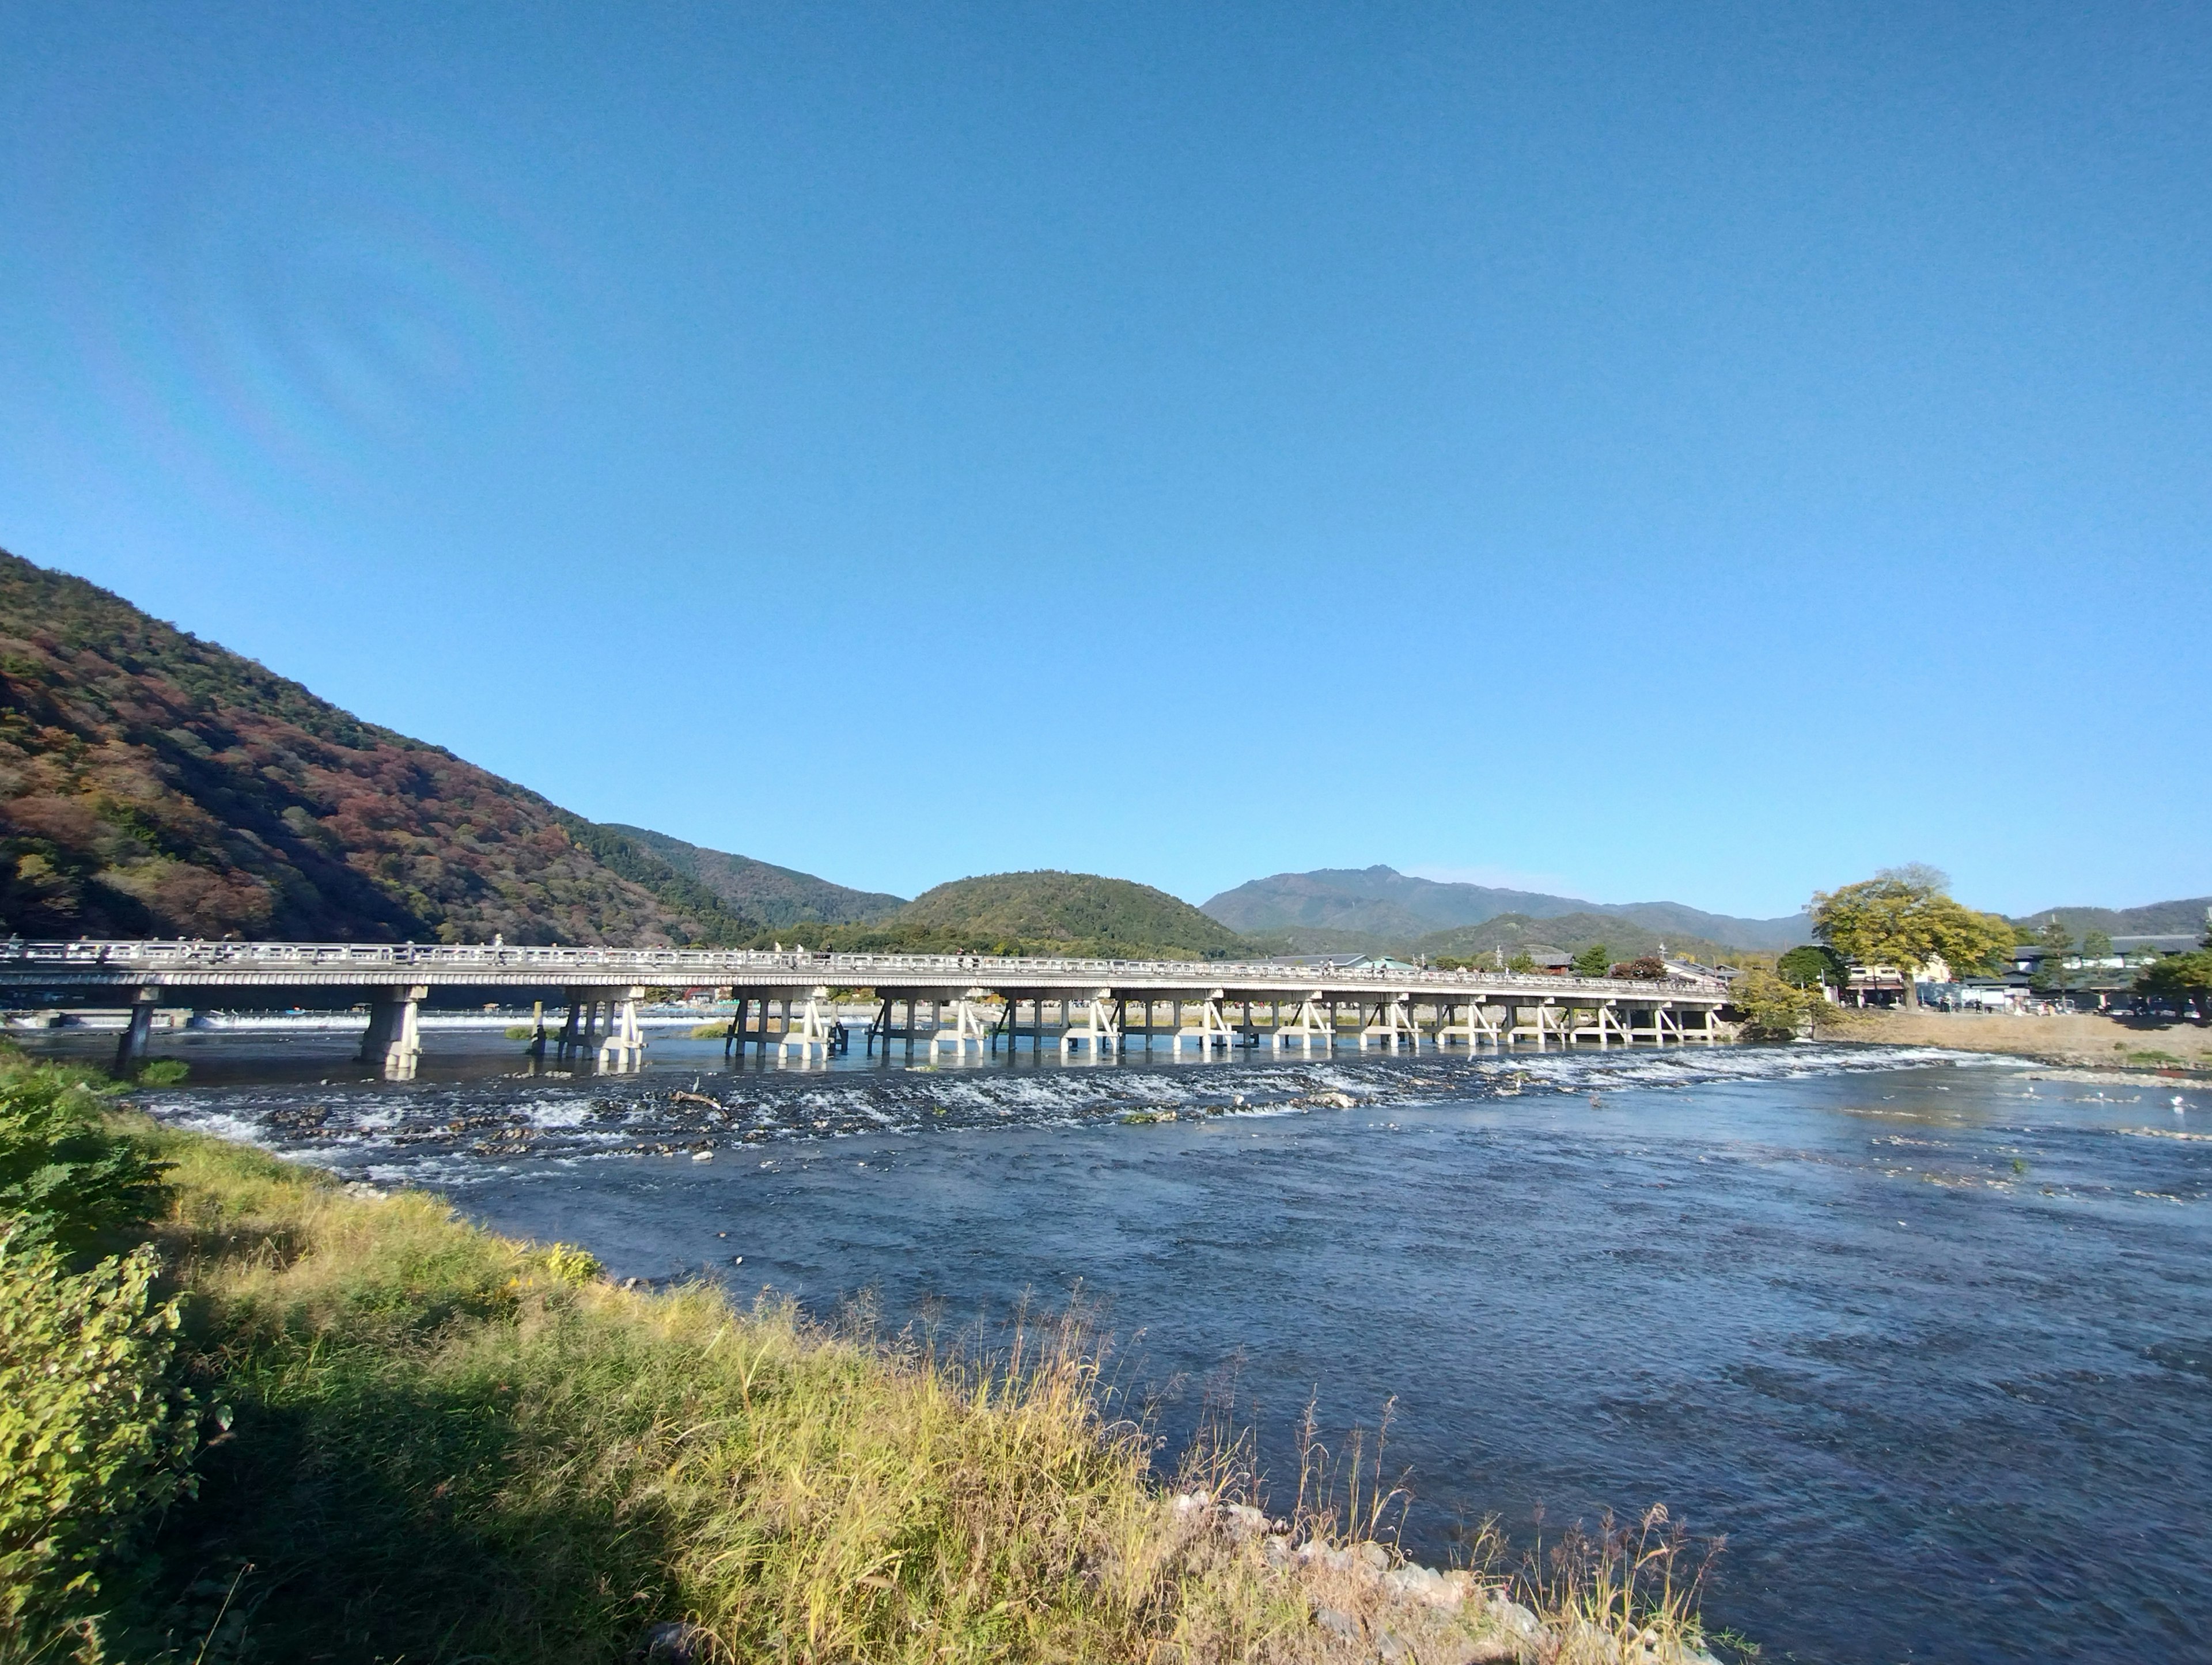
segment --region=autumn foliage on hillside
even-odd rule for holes
[[[447,752],[361,721],[254,663],[161,623],[94,586],[0,552],[0,927],[27,937],[137,936],[362,939],[654,944],[738,940],[756,928],[650,853]]]

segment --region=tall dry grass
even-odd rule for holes
[[[1096,1352],[1073,1324],[1027,1327],[990,1360],[947,1359],[921,1347],[832,1333],[776,1302],[739,1311],[710,1286],[651,1292],[614,1288],[577,1252],[539,1249],[471,1229],[422,1195],[368,1200],[236,1147],[164,1137],[177,1202],[160,1236],[189,1301],[188,1346],[234,1407],[234,1435],[210,1454],[204,1496],[171,1517],[161,1552],[177,1572],[151,1626],[183,1656],[211,1635],[210,1660],[249,1641],[258,1656],[569,1661],[622,1656],[655,1621],[691,1620],[718,1657],[810,1661],[1248,1657],[1307,1623],[1297,1595],[1179,1525],[1148,1480],[1149,1442],[1136,1425],[1107,1420]]]
[[[1501,1542],[1486,1530],[1463,1607],[1423,1609],[1380,1577],[1395,1552],[1343,1547],[1391,1536],[1405,1504],[1376,1436],[1349,1440],[1334,1461],[1309,1431],[1294,1541],[1221,1504],[1255,1495],[1249,1434],[1221,1418],[1183,1458],[1181,1503],[1157,1481],[1146,1430],[1117,1416],[1097,1348],[1075,1322],[1026,1323],[994,1355],[948,1356],[916,1340],[828,1329],[777,1301],[741,1310],[706,1285],[655,1291],[614,1287],[581,1250],[527,1245],[471,1228],[427,1196],[367,1197],[246,1149],[138,1125],[172,1164],[173,1207],[156,1236],[185,1300],[185,1354],[203,1386],[231,1406],[234,1425],[201,1453],[201,1494],[170,1511],[121,1654],[202,1665],[246,1659],[575,1662],[630,1658],[654,1626],[685,1623],[696,1659],[794,1662],[1119,1661],[1346,1665],[1409,1644],[1421,1659],[1528,1657],[1647,1633],[1674,1649],[1619,1658],[1676,1657],[1697,1636],[1687,1602],[1654,1595],[1646,1562],[1630,1588],[1559,1562],[1549,1582],[1493,1568]],[[1502,1630],[1493,1601],[1512,1588],[1547,1607],[1549,1641]],[[1337,1547],[1302,1560],[1290,1548],[1310,1540]],[[1350,1629],[1316,1622],[1340,1607]]]

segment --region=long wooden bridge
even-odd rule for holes
[[[1158,1040],[1203,1054],[1265,1043],[1273,1050],[1462,1044],[1497,1049],[1719,1041],[1726,987],[1708,980],[1600,978],[1285,962],[1151,961],[693,949],[158,941],[24,942],[0,944],[0,1004],[122,1007],[131,1014],[117,1055],[121,1067],[144,1055],[157,1006],[250,1009],[368,1006],[362,1059],[400,1079],[413,1074],[421,1049],[419,1008],[435,995],[541,1000],[534,1050],[597,1056],[604,1066],[628,1069],[643,1056],[638,1007],[653,988],[725,990],[734,1001],[725,1048],[827,1057],[848,1040],[832,995],[867,990],[876,1012],[866,1031],[868,1049],[926,1042],[931,1055],[1047,1048],[1103,1056]],[[567,1008],[559,1030],[548,1033],[542,1013],[546,999]]]

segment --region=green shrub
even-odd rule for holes
[[[151,1086],[173,1085],[184,1081],[189,1076],[189,1066],[183,1061],[173,1059],[161,1059],[147,1062],[138,1070],[136,1079],[138,1085]]]
[[[158,1262],[149,1246],[71,1274],[53,1244],[0,1235],[0,1658],[99,1656],[94,1621],[88,1612],[100,1561],[128,1540],[136,1524],[190,1486],[185,1468],[196,1439],[196,1415],[189,1395],[170,1393],[166,1384],[178,1321],[177,1300],[155,1304],[149,1295]],[[72,1632],[88,1646],[70,1648]]]
[[[68,1072],[0,1054],[0,1213],[14,1216],[13,1241],[21,1248],[51,1243],[64,1255],[81,1259],[98,1250],[112,1234],[149,1221],[163,1208],[165,1164],[105,1122],[101,1096]]]

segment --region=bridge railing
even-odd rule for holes
[[[1285,987],[1371,987],[1378,993],[1438,993],[1504,986],[1532,992],[1650,995],[1719,993],[1712,984],[1682,978],[1629,979],[1395,967],[1328,968],[1247,962],[849,953],[830,951],[486,945],[328,944],[187,940],[33,941],[15,939],[0,945],[0,972],[43,969],[135,971],[229,969],[264,976],[296,970],[419,969],[434,972],[543,972],[550,984],[566,972],[627,972],[649,983],[686,985],[741,982],[750,972],[806,971],[823,982],[849,987],[967,979],[977,984],[1018,987],[1030,979],[1079,975],[1104,986],[1141,988],[1147,983],[1271,984]]]

